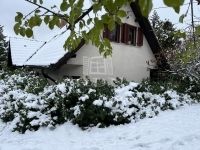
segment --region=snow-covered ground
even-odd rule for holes
[[[151,119],[146,119],[142,120],[137,123],[133,123],[126,125],[116,126],[103,129],[93,128],[89,130],[83,131],[77,127],[69,123],[58,127],[53,131],[49,129],[45,128],[40,130],[36,132],[27,132],[24,135],[10,132],[8,127],[4,128],[5,124],[0,123],[0,150],[200,150],[200,105],[187,106],[178,110],[172,111],[168,111],[160,113],[159,116]]]

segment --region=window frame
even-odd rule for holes
[[[104,58],[102,57],[91,57],[90,59],[90,63],[89,67],[90,65],[89,71],[91,75],[106,75],[107,73],[106,66],[106,62]],[[97,71],[96,72],[92,71],[93,67],[92,66],[94,63],[96,65],[96,69]],[[100,62],[99,64],[98,59],[100,59],[101,60],[102,58],[102,62],[103,66],[101,68],[100,66]],[[100,72],[99,69],[104,69],[104,72]],[[96,59],[97,61],[93,61]]]
[[[123,23],[121,29],[121,43],[127,44],[128,45],[139,46],[143,46],[143,33],[141,28],[139,27],[134,26],[126,23]],[[132,37],[132,39],[130,39],[130,29],[133,30]]]
[[[116,26],[114,30],[112,31],[109,30],[107,26],[108,25],[104,25],[103,38],[107,38],[108,39],[112,42],[121,43],[123,43],[127,45],[137,46],[139,47],[143,46],[144,36],[143,31],[141,27],[139,27],[125,23],[122,23],[122,25],[116,24]],[[114,32],[115,32],[115,38],[111,38],[111,33]]]

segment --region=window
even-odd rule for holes
[[[104,32],[103,31],[103,36],[104,38],[108,38],[110,41],[115,42],[119,42],[117,43],[121,42],[124,43],[128,45],[138,46],[142,46],[143,44],[143,32],[141,28],[140,27],[136,27],[128,24],[127,23],[123,23],[121,26],[117,24],[116,25],[115,29],[112,31],[110,31],[106,26]],[[120,37],[120,33],[121,35],[121,40]]]
[[[129,26],[128,31],[128,44],[130,45],[132,45],[136,46],[136,40],[137,28],[132,26]]]
[[[106,66],[105,59],[101,57],[92,57],[90,60],[90,74],[106,74]]]
[[[107,38],[111,41],[114,42],[118,42],[119,44],[120,40],[120,25],[116,24],[115,29],[112,31],[109,30],[108,27],[105,27],[105,29],[103,33],[103,38]]]
[[[122,26],[121,32],[122,30],[121,38],[121,42],[129,45],[140,46],[144,45],[143,44],[143,33],[141,28],[138,28],[134,26],[124,23]]]

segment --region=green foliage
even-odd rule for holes
[[[180,10],[180,6],[183,5],[185,0],[176,0],[176,2],[173,0],[163,0],[165,4],[166,5],[173,8],[178,14]]]
[[[169,76],[164,80],[155,81],[145,80],[139,85],[136,89],[141,92],[149,92],[153,94],[162,94],[166,91],[174,90],[175,91],[179,93],[181,93],[189,95],[194,99],[199,100],[200,96],[200,87],[199,85],[200,81],[190,78],[186,76],[181,76],[177,74],[173,74],[169,73]],[[167,97],[166,98],[167,100]]]
[[[152,9],[153,5],[151,0],[139,0],[139,4],[143,15],[145,16],[149,16],[148,15]]]
[[[7,48],[8,44],[5,39],[5,36],[3,34],[3,28],[4,27],[0,26],[0,71],[3,69],[7,68],[7,51],[8,53]]]
[[[115,86],[120,87],[125,85],[125,86],[129,84],[129,83],[125,78],[121,78],[123,79],[117,77],[116,80],[113,81],[115,85]]]
[[[181,15],[179,18],[179,22],[182,23],[183,23],[183,21],[186,16],[185,14]]]
[[[114,87],[110,85],[106,82],[102,80],[97,81],[96,85],[89,80],[84,80],[80,79],[82,80],[65,80],[65,91],[61,92],[58,88],[54,87],[50,94],[48,92],[44,94],[44,99],[46,99],[46,106],[47,106],[45,111],[50,112],[50,115],[52,119],[52,125],[54,126],[57,124],[61,124],[67,121],[67,120],[71,120],[74,124],[78,124],[82,128],[90,126],[95,126],[100,123],[101,123],[102,127],[105,126],[112,124],[112,119],[113,121],[114,116],[110,115],[111,110],[107,108],[103,107],[94,106],[93,102],[98,99],[106,98],[108,99],[114,96]]]
[[[174,23],[173,25],[169,20],[161,20],[156,12],[155,11],[151,17],[151,23],[154,30],[155,35],[156,35],[161,47],[166,54],[167,50],[173,50],[177,48],[179,43],[179,39],[181,38],[185,38],[185,34],[186,33],[182,32],[174,27]]]
[[[84,4],[87,0],[64,0],[61,2],[59,7],[55,6],[52,6],[51,9],[45,7],[42,0],[30,0],[29,2],[36,5],[43,6],[36,9],[31,13],[27,16],[24,16],[22,12],[17,12],[15,19],[16,24],[14,26],[14,30],[17,35],[25,36],[29,38],[33,36],[33,31],[35,27],[40,27],[43,21],[48,28],[52,30],[57,27],[61,27],[60,26],[63,20],[64,22],[65,20],[67,29],[70,30],[70,36],[66,38],[66,42],[62,44],[64,44],[64,48],[69,50],[73,50],[77,48],[83,38],[87,43],[91,42],[94,45],[99,49],[100,54],[104,55],[105,57],[112,54],[112,48],[109,39],[103,39],[101,35],[104,29],[105,25],[112,31],[115,27],[116,24],[121,24],[122,20],[121,19],[127,15],[126,11],[122,9],[124,5],[128,5],[134,1],[130,0],[92,0],[92,7],[85,9]],[[139,6],[143,15],[147,17],[152,9],[153,5],[152,0],[137,0],[136,2]],[[166,5],[173,8],[177,12],[179,12],[180,6],[183,4],[184,0],[179,0],[175,1],[169,0],[163,0]],[[100,15],[103,10],[105,12],[102,16]],[[92,13],[95,15],[90,15]],[[88,27],[90,28],[88,32]]]
[[[106,127],[112,125],[116,125],[128,123],[132,121],[137,121],[144,118],[151,118],[159,114],[160,111],[171,109],[173,110],[178,108],[183,105],[194,103],[197,96],[200,96],[198,83],[187,79],[181,81],[171,80],[163,82],[159,82],[145,81],[140,84],[137,84],[132,82],[128,82],[124,79],[116,79],[115,83],[116,87],[109,85],[106,81],[98,80],[96,84],[87,79],[86,80],[80,79],[78,80],[66,79],[62,82],[56,85],[47,86],[43,87],[43,91],[29,93],[30,91],[25,86],[35,89],[29,85],[24,85],[29,81],[32,85],[32,76],[34,79],[33,83],[42,82],[32,74],[28,78],[24,79],[18,75],[13,76],[7,80],[0,80],[1,91],[0,92],[0,119],[5,122],[10,122],[13,126],[13,131],[17,131],[24,134],[27,130],[34,131],[43,126],[47,126],[51,128],[55,128],[58,125],[69,121],[84,129],[95,126],[102,127]],[[179,83],[184,83],[181,87]],[[192,96],[195,99],[191,99]]]

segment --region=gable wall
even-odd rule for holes
[[[105,70],[107,70],[105,74],[92,74],[90,70],[91,60],[92,59],[96,57],[101,57],[99,53],[97,48],[91,44],[85,45],[76,53],[76,58],[72,58],[64,65],[58,70],[56,72],[56,76],[54,72],[52,75],[57,78],[62,78],[62,76],[84,76],[86,75],[94,79],[101,78],[109,80],[115,79],[117,77],[124,77],[128,80],[140,81],[145,78],[148,78],[150,75],[150,70],[147,68],[151,68],[151,67],[147,65],[146,61],[156,60],[149,46],[145,37],[144,36],[143,46],[140,47],[136,46],[128,45],[121,43],[116,43],[112,42],[113,51],[112,58],[108,58],[104,60],[106,65],[104,66],[110,66]],[[126,23],[139,27],[139,23],[135,22],[135,17],[130,7],[126,7],[125,9],[127,10],[129,17],[123,19],[123,22]],[[72,67],[75,66],[77,67]]]

